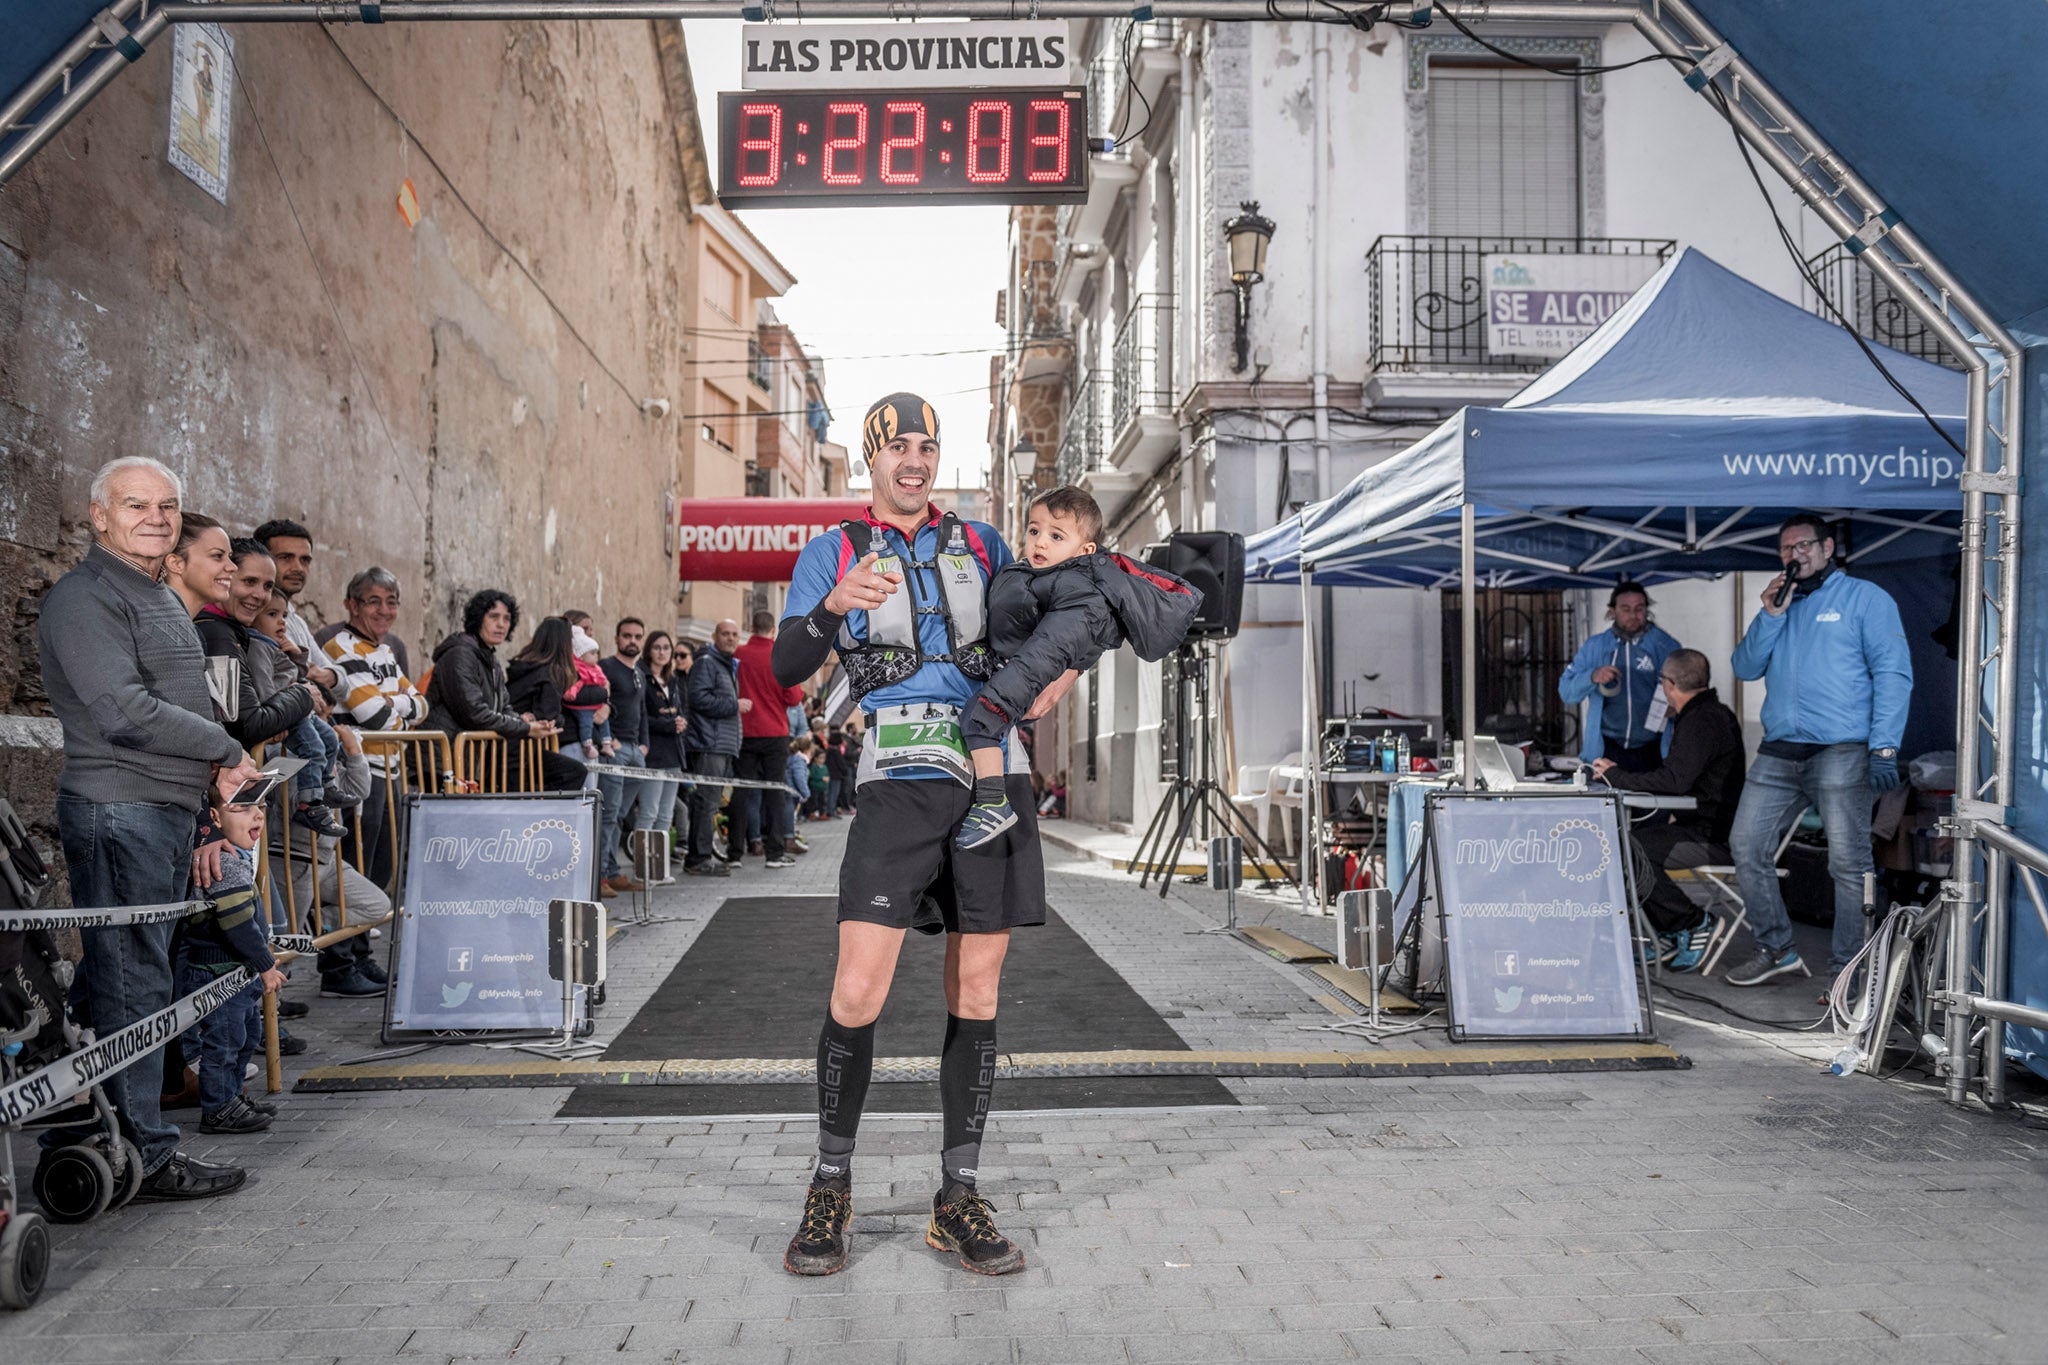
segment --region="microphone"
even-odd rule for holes
[[[1788,568],[1774,597],[1772,604],[1774,608],[1783,608],[1793,590],[1796,579],[1792,570]]]

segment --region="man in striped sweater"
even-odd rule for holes
[[[429,705],[407,677],[386,638],[396,620],[400,604],[400,582],[387,570],[377,565],[355,574],[346,590],[347,624],[325,641],[324,650],[339,678],[337,711],[364,732],[414,729],[426,719]],[[391,760],[373,753],[368,758],[372,776],[371,792],[360,811],[362,846],[358,862],[371,880],[389,891],[394,887],[393,866],[396,853],[388,816]],[[367,938],[362,935],[321,953],[322,995],[349,998],[381,995],[387,984],[385,970],[375,961]]]

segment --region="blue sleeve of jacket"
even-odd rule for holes
[[[1759,609],[1731,656],[1731,669],[1735,677],[1747,681],[1756,681],[1765,675],[1777,642],[1782,635],[1787,619],[1787,613],[1775,615]]]
[[[1910,652],[1896,603],[1889,594],[1873,586],[1867,595],[1872,599],[1859,616],[1863,659],[1871,676],[1870,748],[1896,748],[1900,745],[1907,717],[1913,680]]]
[[[1587,640],[1580,648],[1560,679],[1558,686],[1559,695],[1563,701],[1574,704],[1584,701],[1594,692],[1596,686],[1591,679],[1591,672],[1609,661],[1612,653],[1612,639],[1605,630]]]
[[[690,708],[693,713],[715,719],[731,718],[738,715],[736,687],[730,690],[718,686],[713,669],[727,669],[726,676],[731,677],[730,671],[715,650],[707,650],[689,673],[688,693]]]

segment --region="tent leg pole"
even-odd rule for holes
[[[1477,609],[1475,508],[1467,500],[1461,508],[1461,644],[1460,715],[1463,756],[1461,777],[1464,790],[1476,789],[1476,765],[1473,760],[1472,744],[1476,730],[1476,623]]]
[[[1302,630],[1302,716],[1303,766],[1306,776],[1303,797],[1300,854],[1302,875],[1298,880],[1305,913],[1320,913],[1325,901],[1319,823],[1320,771],[1315,699],[1316,652],[1313,638],[1314,621],[1310,610],[1312,570],[1304,565],[1300,573]]]

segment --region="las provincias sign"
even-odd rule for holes
[[[743,27],[743,87],[748,90],[869,89],[903,86],[920,88],[1058,86],[1071,81],[1069,29],[1064,21],[979,21],[970,23],[814,24],[756,24]]]

